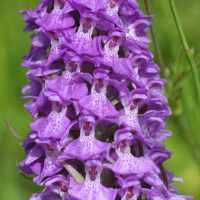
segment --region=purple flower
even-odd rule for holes
[[[69,189],[69,195],[77,199],[81,199],[96,200],[100,199],[105,200],[114,200],[117,193],[116,189],[111,188],[107,188],[103,186],[100,182],[100,175],[102,171],[102,168],[101,159],[97,158],[98,159],[88,159],[88,160],[85,164],[85,169],[86,175],[85,180],[83,183],[77,184],[70,188]]]
[[[127,177],[129,178],[124,179],[119,176],[119,178],[117,175],[119,185],[122,187],[119,192],[119,194],[122,198],[120,199],[124,200],[129,199],[133,200],[137,200],[137,198],[140,194],[141,192],[141,188],[140,183],[138,177],[133,176]]]
[[[80,160],[86,160],[90,157],[97,155],[100,155],[104,153],[106,149],[106,143],[102,142],[98,140],[94,137],[95,133],[96,125],[95,119],[93,115],[84,115],[79,117],[79,120],[80,134],[79,138],[72,141],[65,147],[64,152],[68,155],[79,159]]]
[[[96,69],[93,74],[91,93],[91,94],[85,97],[79,101],[80,105],[85,109],[92,113],[97,115],[100,119],[102,119],[106,117],[112,117],[117,115],[118,113],[114,106],[108,99],[106,96],[107,86],[108,88],[109,82],[109,77],[108,75],[109,71],[107,70],[100,69]]]
[[[66,34],[64,38],[63,39],[63,43],[70,48],[71,48],[79,54],[85,54],[89,55],[94,56],[99,54],[97,47],[96,40],[91,38],[92,34],[97,22],[97,17],[95,13],[88,11],[84,11],[81,18],[80,19],[80,24],[79,28],[77,32],[75,32],[75,28],[65,31]]]
[[[45,13],[45,15],[40,18],[36,20],[36,24],[37,24],[41,26],[46,30],[48,31],[61,30],[67,29],[71,27],[75,24],[73,17],[66,13],[63,13],[63,9],[62,9],[65,3],[65,1],[63,1],[55,0],[54,5],[54,9],[50,12],[52,13]]]
[[[118,154],[114,157],[118,157],[117,158],[114,164],[109,164],[103,165],[108,168],[109,168],[114,172],[117,174],[124,175],[134,174],[139,177],[155,168],[156,171],[158,171],[157,166],[153,163],[151,159],[143,157],[136,157],[131,154],[131,151],[130,146],[131,146],[134,139],[134,137],[131,133],[126,130],[121,129],[117,131],[116,130],[114,137],[115,141],[114,142],[115,151],[113,153]]]
[[[33,130],[38,132],[38,136],[42,138],[46,138],[51,137],[55,139],[58,139],[62,137],[70,124],[70,120],[66,117],[66,113],[67,107],[62,109],[59,102],[54,102],[52,106],[52,110],[50,114],[48,116],[44,117],[40,117],[30,124],[30,126]]]
[[[128,200],[135,200],[146,194],[146,200],[190,200],[194,197],[178,195],[179,188],[172,188],[173,181],[182,181],[181,177],[175,179],[173,173],[168,171],[163,167],[163,163],[171,157],[172,152],[165,149],[165,145],[158,143],[166,141],[167,136],[173,135],[170,131],[164,130],[166,117],[171,114],[167,99],[161,92],[166,81],[159,76],[160,68],[152,61],[153,55],[148,49],[148,43],[152,40],[146,35],[151,22],[146,20],[154,16],[146,16],[138,9],[139,5],[136,0],[43,0],[35,10],[23,11],[19,12],[26,15],[24,21],[28,24],[24,31],[31,31],[35,29],[35,34],[31,36],[32,40],[30,52],[23,57],[22,67],[30,68],[26,75],[30,81],[22,90],[22,94],[30,94],[21,98],[32,100],[24,105],[27,110],[36,120],[29,124],[32,130],[27,139],[21,144],[26,152],[26,158],[20,163],[21,169],[24,173],[37,175],[33,180],[36,184],[46,187],[41,193],[32,195],[31,200],[100,200],[113,200],[117,199]]]
[[[80,72],[80,66],[86,59],[87,61],[87,57],[83,57],[83,59],[81,59],[77,56],[76,56],[69,59],[71,60],[66,60],[65,72],[63,75],[59,76],[48,82],[47,87],[48,88],[45,94],[48,97],[55,95],[59,96],[62,100],[66,102],[66,101],[71,99],[78,100],[86,96],[88,92],[88,88],[86,82],[85,84],[84,79],[88,80],[89,82],[92,78],[89,73],[84,73]]]

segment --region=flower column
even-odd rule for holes
[[[168,152],[160,142],[166,142],[166,137],[173,134],[165,129],[165,120],[171,113],[166,97],[160,93],[166,81],[160,78],[158,73],[160,69],[152,60],[153,56],[146,43],[150,42],[150,38],[146,34],[151,23],[147,19],[153,16],[146,16],[138,9],[139,5],[136,0],[46,0],[42,0],[40,5],[35,10],[21,11],[21,14],[26,14],[24,21],[28,23],[26,30],[31,31],[35,29],[36,34],[32,35],[31,49],[28,55],[23,57],[22,67],[30,68],[26,76],[31,80],[22,90],[23,94],[30,93],[30,95],[22,98],[34,100],[25,104],[25,108],[36,120],[30,124],[32,130],[22,145],[25,149],[27,157],[21,164],[21,168],[24,173],[37,175],[33,180],[36,184],[47,187],[39,194],[33,194],[31,200],[50,199],[110,200],[112,199],[135,200],[144,196],[149,200],[164,199],[168,200],[177,199],[193,199],[193,197],[180,196],[177,189],[172,188],[171,184],[174,176],[163,167],[163,162],[170,158],[172,152]]]

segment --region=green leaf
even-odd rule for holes
[[[75,180],[77,183],[81,183],[84,182],[84,179],[82,175],[75,169],[69,164],[65,163],[64,161],[60,161],[63,165],[65,168]]]

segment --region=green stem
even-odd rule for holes
[[[177,12],[176,7],[174,1],[175,0],[169,0],[169,2],[174,18],[178,31],[180,37],[184,48],[186,52],[187,57],[190,65],[194,80],[197,94],[198,100],[198,105],[200,105],[200,90],[199,79],[197,70],[195,62],[193,57],[192,54],[191,50],[190,50],[186,39],[180,22]]]
[[[157,35],[155,27],[154,21],[155,20],[151,19],[152,25],[151,23],[150,29],[152,37],[152,38],[154,45],[156,53],[158,60],[158,65],[159,65],[161,69],[161,73],[160,71],[162,77],[165,78],[166,78],[166,75],[164,69],[164,64],[161,51],[160,48]],[[152,11],[150,3],[150,0],[144,0],[146,9],[148,15],[152,15]]]

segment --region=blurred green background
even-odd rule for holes
[[[16,148],[18,151],[18,161],[22,161],[25,157],[24,149],[19,145],[19,141],[12,136],[5,123],[6,119],[21,138],[25,138],[30,131],[29,124],[33,120],[22,105],[26,102],[20,99],[22,87],[29,82],[25,75],[26,69],[20,67],[21,62],[20,57],[28,53],[30,46],[29,33],[22,33],[23,29],[26,25],[22,20],[23,16],[19,16],[19,10],[27,10],[29,6],[34,9],[39,4],[40,0],[26,0],[14,1],[8,0],[6,1],[0,1],[0,17],[1,21],[0,44],[0,105],[0,200],[24,200],[29,199],[33,192],[41,192],[41,188],[36,186],[34,183],[22,177],[18,172],[15,166],[14,156]],[[173,99],[179,92],[173,90],[171,77],[178,75],[189,68],[186,57],[183,52],[180,63],[175,66],[173,65],[177,52],[180,47],[180,41],[170,9],[168,0],[151,0],[152,9],[155,16],[155,23],[162,52],[166,71],[164,72],[169,75],[168,82],[168,91],[164,91],[170,98],[170,104],[172,107],[173,115],[167,119],[167,125],[166,129],[173,131],[174,135],[167,140],[166,145],[167,149],[175,152],[171,159],[165,162],[164,165],[169,171],[173,171],[176,177],[183,177],[184,183],[174,183],[174,186],[181,188],[180,194],[193,195],[196,199],[200,199],[200,164],[197,160],[191,147],[191,137],[200,146],[200,136],[199,132],[200,126],[200,121],[198,105],[196,98],[192,76],[190,73],[176,88],[182,88],[182,92],[179,100]],[[182,25],[190,47],[194,47],[196,56],[200,51],[200,0],[175,0]],[[143,0],[138,0],[144,13],[146,13]],[[150,50],[155,54],[153,44],[150,44]],[[155,62],[158,62],[155,56]]]

